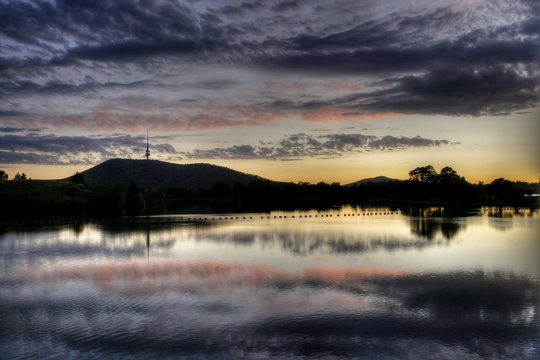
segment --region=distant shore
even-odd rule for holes
[[[465,210],[482,206],[539,208],[538,185],[519,182],[501,181],[490,184],[471,184],[464,182],[456,184],[431,184],[409,181],[372,182],[353,186],[342,186],[338,184],[305,184],[253,182],[247,185],[218,183],[211,189],[188,190],[180,188],[153,189],[147,190],[139,187],[133,182],[128,185],[94,185],[65,181],[39,180],[13,180],[0,182],[0,221],[45,221],[59,219],[73,220],[92,219],[118,219],[124,217],[176,213],[237,213],[303,209],[328,209],[346,204],[361,206],[381,206],[393,208],[424,207],[444,207]]]

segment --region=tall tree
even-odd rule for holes
[[[24,173],[21,174],[17,173],[16,174],[14,177],[14,180],[27,180],[26,174]]]
[[[421,182],[426,183],[434,182],[436,179],[438,175],[436,171],[432,165],[427,165],[422,167],[418,167],[414,169],[409,172],[409,179],[413,181],[417,181]]]
[[[443,184],[454,184],[464,180],[463,178],[459,176],[457,172],[452,168],[448,166],[445,166],[445,167],[441,169],[440,175],[438,177],[438,182],[442,183]]]

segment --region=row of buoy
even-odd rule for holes
[[[484,209],[484,212],[491,212],[510,211],[521,211],[530,210],[530,208],[515,207],[492,207],[494,208],[490,208]]]
[[[289,219],[340,218],[370,216],[395,215],[404,214],[404,212],[397,211],[393,212],[381,212],[334,214],[315,214],[293,215],[286,215],[234,216],[200,216],[188,217],[184,216],[178,217],[128,217],[116,219],[112,218],[68,219],[34,219],[0,220],[0,226],[37,226],[79,224],[91,223],[100,224],[131,223],[163,223],[186,222],[199,222],[220,221],[243,220],[251,220],[259,218],[262,220],[267,219]]]
[[[397,212],[380,212],[360,213],[336,214],[316,214],[294,215],[280,215],[238,216],[217,216],[195,217],[143,217],[124,219],[128,222],[185,222],[208,221],[228,221],[233,220],[274,219],[293,219],[326,218],[352,217],[392,215],[404,214],[404,212],[395,211]]]
[[[266,214],[262,215],[211,215],[205,216],[201,215],[197,216],[148,216],[115,218],[79,219],[50,219],[28,220],[16,219],[18,220],[0,220],[0,226],[27,226],[31,225],[40,226],[55,225],[78,224],[92,223],[99,224],[140,223],[175,223],[225,221],[238,220],[251,220],[258,219],[262,220],[281,219],[311,219],[334,218],[364,217],[369,216],[400,215],[406,215],[405,211],[389,211],[377,212],[373,212],[331,213],[306,214],[270,215]],[[493,207],[491,208],[483,208],[484,212],[517,211],[528,210],[528,208],[513,208],[509,207],[503,208]],[[430,215],[430,210],[423,213]]]

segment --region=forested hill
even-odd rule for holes
[[[210,189],[217,183],[225,183],[232,186],[234,183],[247,184],[255,180],[265,180],[260,177],[243,173],[224,167],[208,164],[177,164],[154,160],[111,159],[81,173],[86,184],[95,185],[126,185],[133,181],[140,187],[147,189],[153,189],[173,187],[192,190],[203,189]]]

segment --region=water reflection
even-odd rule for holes
[[[512,224],[503,231],[493,227],[488,212],[454,218],[439,213],[407,215],[383,210],[353,212],[350,208],[299,218],[299,213],[258,214],[247,220],[196,223],[100,225],[94,224],[6,232],[0,236],[0,352],[3,358],[193,358],[343,358],[539,358],[538,338],[540,293],[540,276],[537,262],[539,219],[530,213],[496,218]]]
[[[466,229],[466,222],[450,218],[451,219],[436,220],[422,217],[410,218],[410,226],[411,232],[422,238],[430,240],[435,239],[439,231],[445,239],[450,240],[456,236],[460,230]]]
[[[2,283],[3,334],[10,338],[16,337],[16,329],[25,328],[34,336],[26,341],[46,340],[49,333],[60,340],[56,346],[81,350],[86,347],[103,354],[137,355],[141,351],[167,350],[180,355],[205,356],[217,353],[231,357],[238,351],[244,351],[254,357],[261,352],[270,356],[302,357],[356,355],[367,359],[371,353],[366,347],[370,342],[381,356],[405,356],[416,347],[417,355],[427,356],[426,350],[437,344],[448,351],[458,345],[454,356],[467,358],[473,354],[487,358],[493,354],[523,358],[534,355],[538,320],[538,293],[536,284],[528,278],[515,275],[459,272],[440,274],[410,274],[404,271],[390,271],[378,268],[339,268],[320,266],[295,273],[265,266],[201,262],[190,263],[167,261],[153,262],[128,261],[117,263],[84,264],[46,270],[39,267],[29,269],[10,284]]]

